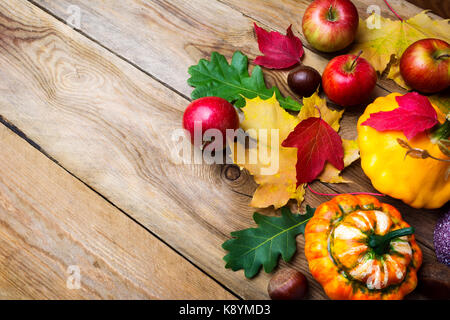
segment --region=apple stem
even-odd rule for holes
[[[350,70],[353,70],[357,61],[363,52],[361,49],[353,61],[350,67]]]
[[[329,21],[335,21],[335,16],[333,12],[333,7],[331,4],[328,10],[327,17],[328,22]]]
[[[436,57],[436,61],[437,60],[445,58],[450,58],[450,54],[446,53],[443,53],[439,55]]]

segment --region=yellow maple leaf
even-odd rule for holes
[[[296,189],[296,174],[297,150],[293,148],[286,148],[280,145],[299,122],[310,117],[321,117],[337,131],[339,130],[339,121],[342,116],[343,111],[333,111],[326,106],[326,101],[322,99],[315,93],[312,97],[303,99],[304,106],[297,116],[293,116],[280,107],[275,97],[264,101],[258,97],[251,99],[246,99],[246,106],[242,109],[245,118],[241,123],[241,128],[247,132],[252,139],[254,143],[247,147],[243,143],[234,142],[232,146],[232,160],[239,166],[246,169],[253,175],[258,187],[253,196],[250,206],[262,208],[272,205],[276,208],[282,207],[291,199],[295,199],[300,204],[304,199],[305,185],[301,185]],[[332,165],[328,164],[323,173],[323,180],[343,182],[338,170],[334,171]],[[353,149],[355,145],[349,144],[346,149],[347,142],[344,142],[344,153],[349,155],[343,159],[345,164],[353,162],[355,154]],[[270,130],[275,128],[278,135],[272,136]]]
[[[258,140],[259,129],[264,129],[268,130],[277,129],[279,130],[279,141],[280,143],[285,140],[288,135],[295,127],[298,123],[295,117],[290,114],[284,109],[279,106],[274,95],[271,99],[263,100],[261,98],[257,97],[253,99],[246,99],[246,107],[242,108],[244,115],[244,119],[241,123],[241,128],[245,130],[245,131],[254,130],[249,132],[251,137]],[[270,140],[266,144],[270,144]]]
[[[283,206],[292,198],[301,203],[305,192],[303,186],[296,187],[296,175],[295,166],[297,159],[296,149],[290,148],[285,148],[280,145],[299,122],[297,118],[293,116],[280,107],[275,95],[271,99],[263,100],[258,97],[251,99],[246,99],[246,106],[241,109],[244,113],[244,119],[240,125],[242,129],[248,133],[250,137],[256,140],[256,146],[246,148],[242,143],[238,142],[234,143],[232,150],[232,158],[241,168],[245,168],[254,176],[255,182],[259,185],[253,196],[251,206],[260,208],[272,205],[276,208]],[[271,144],[272,139],[271,129],[276,129],[278,133],[277,143]],[[272,172],[272,168],[276,168],[276,172]],[[261,129],[267,131],[261,133]]]
[[[427,38],[439,38],[450,43],[449,20],[432,20],[424,11],[409,19],[401,21],[384,18],[374,13],[364,21],[360,21],[358,31],[352,52],[357,53],[361,50],[363,51],[362,56],[370,62],[376,70],[382,73],[386,68],[390,62],[392,62],[387,77],[394,80],[398,84],[403,87],[409,89],[401,77],[399,70],[399,59],[408,46],[416,41]],[[393,61],[390,60],[393,56]]]
[[[324,169],[318,178],[321,181],[327,183],[347,183],[352,182],[344,179],[340,174],[340,171],[333,166],[327,162]],[[349,140],[343,139],[344,157],[344,166],[346,167],[348,166],[359,158],[359,148],[356,140]]]
[[[446,114],[448,119],[450,112],[450,89],[448,89],[443,92],[434,95],[428,96],[429,100],[436,106],[445,114]]]
[[[339,122],[345,110],[335,111],[328,108],[326,104],[326,100],[321,98],[316,92],[312,96],[307,98],[303,98],[303,106],[298,115],[299,122],[306,119],[310,117],[320,117],[330,125],[336,132],[339,131],[340,126]]]
[[[269,147],[260,143],[254,148],[247,148],[242,144],[238,142],[234,144],[233,152],[233,158],[236,164],[243,168],[247,169],[254,177],[255,181],[258,185],[251,202],[251,206],[261,208],[268,207],[272,205],[276,208],[282,207],[291,199],[295,199],[301,204],[305,191],[303,184],[296,189],[296,174],[295,167],[297,159],[296,149],[279,146],[279,154],[275,153],[275,155],[266,157],[261,156],[261,148],[267,148],[268,150],[262,154],[272,155],[271,151]],[[246,154],[244,162],[236,157],[240,154]],[[271,172],[269,168],[273,168],[276,162],[278,169],[275,173]],[[248,160],[253,158],[258,160],[256,162]],[[267,175],[266,171],[272,173]]]

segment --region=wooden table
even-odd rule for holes
[[[256,186],[251,176],[228,165],[175,165],[170,155],[173,144],[170,139],[171,133],[178,128],[192,88],[187,85],[187,68],[215,50],[230,57],[235,50],[241,50],[252,59],[259,53],[252,29],[253,21],[266,28],[283,32],[290,22],[305,45],[305,64],[322,71],[330,58],[313,50],[299,32],[302,15],[310,1],[226,0],[103,0],[0,0],[0,9],[0,158],[0,298],[47,298],[232,299],[267,299],[266,289],[270,275],[262,272],[252,280],[246,280],[242,271],[233,272],[224,268],[222,243],[228,238],[231,231],[254,226],[249,202]],[[386,199],[400,209],[406,220],[416,227],[425,262],[434,261],[432,231],[438,214],[413,209],[393,199]],[[338,185],[314,184],[315,190],[325,192],[374,191],[357,162],[344,172],[353,184]],[[326,299],[323,289],[310,277],[303,251],[304,237],[298,236],[298,252],[290,265],[300,270],[310,278],[310,299]],[[355,124],[361,110],[345,112],[341,132],[348,137],[355,137]],[[285,94],[291,94],[286,84],[286,71],[265,71],[269,85],[277,84]],[[354,0],[361,17],[365,18],[367,5],[378,4],[384,16],[394,17],[382,0]],[[403,16],[412,16],[421,10],[406,1],[390,0],[391,5]],[[383,96],[392,91],[405,92],[391,81],[379,80],[374,96]],[[315,206],[330,198],[307,193],[306,203]],[[71,282],[78,271],[81,276],[79,288]],[[71,27],[76,21],[78,9],[81,14],[78,28]],[[409,298],[423,298],[416,291]],[[270,208],[261,213],[276,214]]]

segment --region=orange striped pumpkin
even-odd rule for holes
[[[369,195],[356,195],[342,194],[322,204],[317,208],[313,217],[308,223],[305,230],[305,254],[308,261],[311,274],[323,287],[327,295],[332,299],[356,299],[360,300],[379,299],[401,299],[407,294],[414,290],[417,284],[417,271],[422,261],[422,253],[415,240],[414,235],[397,236],[412,228],[403,220],[398,210],[392,206],[381,202]],[[382,239],[382,243],[375,241]]]

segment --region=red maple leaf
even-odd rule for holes
[[[402,131],[408,140],[410,140],[418,134],[431,128],[438,123],[436,110],[433,107],[427,97],[421,95],[415,92],[395,97],[399,107],[391,111],[372,113],[369,119],[360,124],[369,126],[379,131],[387,131],[389,130]]]
[[[265,56],[258,56],[254,61],[255,64],[274,69],[282,69],[290,67],[299,62],[304,52],[301,40],[293,34],[291,29],[292,25],[288,27],[286,35],[280,34],[279,32],[273,31],[269,32],[264,29],[259,27],[254,22],[254,27],[257,38],[259,49]]]
[[[300,184],[312,182],[323,171],[326,161],[330,162],[337,170],[344,170],[344,164],[343,160],[344,154],[343,146],[341,138],[333,128],[326,122],[320,118],[311,117],[300,122],[282,143],[282,147],[294,147],[298,149],[297,154],[296,172],[297,176],[297,188]]]

